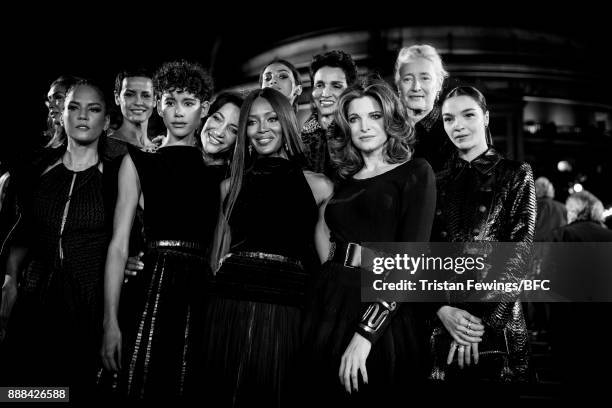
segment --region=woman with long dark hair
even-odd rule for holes
[[[214,166],[220,170],[224,176],[228,174],[230,165],[234,151],[234,147],[238,133],[240,109],[243,103],[244,99],[241,95],[235,92],[226,91],[218,94],[212,103],[200,135],[200,142],[202,146],[205,163],[210,166]]]
[[[295,115],[286,97],[271,87],[249,93],[241,109],[239,130],[231,167],[231,177],[223,182],[221,189],[223,210],[213,250],[213,267],[221,267],[216,273],[215,288],[207,307],[203,367],[207,374],[208,396],[221,406],[287,406],[288,384],[301,340],[299,330],[305,293],[315,259],[313,244],[318,205],[331,194],[332,184],[322,175],[302,170],[305,162]]]
[[[297,115],[297,100],[302,91],[302,83],[300,75],[298,71],[292,63],[286,60],[277,58],[265,65],[260,75],[260,87],[263,88],[271,87],[282,93],[290,102],[293,107]]]

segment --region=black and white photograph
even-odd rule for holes
[[[35,402],[80,405],[155,402],[212,407],[312,407],[437,406],[555,405],[564,401],[588,404],[604,397],[611,381],[610,322],[612,314],[612,94],[609,23],[603,4],[460,3],[416,3],[248,2],[49,6],[5,13],[6,26],[2,28],[6,126],[0,141],[0,403]],[[438,247],[454,267],[425,268]],[[392,283],[402,269],[413,282]]]

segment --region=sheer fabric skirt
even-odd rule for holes
[[[361,270],[354,268],[349,268],[335,262],[324,263],[321,273],[314,287],[313,295],[306,312],[304,326],[304,346],[301,356],[301,365],[305,374],[304,382],[318,390],[316,394],[329,395],[329,404],[378,404],[382,402],[408,401],[406,395],[402,391],[410,390],[410,395],[416,396],[421,385],[425,383],[428,363],[428,352],[424,311],[423,306],[415,303],[405,303],[401,305],[383,334],[372,347],[366,361],[366,367],[369,379],[369,383],[364,385],[360,375],[359,392],[349,395],[341,384],[338,376],[342,356],[356,332],[356,328],[365,310],[365,303],[361,303]],[[312,399],[309,404],[317,402]]]
[[[302,312],[302,304],[307,277],[301,266],[280,260],[254,258],[245,256],[234,255],[225,260],[216,278],[206,309],[202,362],[201,367],[205,372],[205,385],[207,398],[214,401],[213,405],[220,407],[263,406],[270,407],[293,406],[292,399],[295,394],[291,390],[295,376],[296,360],[300,344],[300,327]]]

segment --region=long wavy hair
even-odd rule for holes
[[[415,140],[414,129],[400,100],[387,83],[379,79],[375,79],[362,84],[355,85],[346,89],[342,94],[338,103],[338,108],[335,115],[335,121],[340,131],[338,137],[331,139],[329,143],[331,159],[336,166],[341,177],[346,178],[355,174],[363,167],[364,163],[361,153],[352,142],[351,129],[348,119],[348,111],[350,103],[354,100],[365,97],[369,97],[376,101],[382,108],[384,128],[387,135],[387,141],[383,150],[384,160],[388,163],[400,163],[411,159]]]
[[[243,97],[239,92],[224,91],[216,95],[214,100],[211,104],[208,114],[203,120],[198,133],[198,137],[196,137],[196,146],[201,149],[204,157],[212,160],[214,159],[221,158],[231,163],[233,152],[234,150],[230,148],[226,151],[221,152],[213,156],[205,152],[204,152],[201,139],[199,135],[206,122],[213,114],[221,109],[225,104],[233,104],[239,109],[241,108],[244,101]]]
[[[262,98],[269,102],[276,114],[282,129],[282,146],[285,150],[288,159],[303,168],[306,163],[303,144],[300,137],[297,119],[288,99],[280,92],[272,88],[256,89],[248,94],[240,110],[238,134],[234,148],[233,159],[230,166],[229,189],[224,202],[222,204],[222,213],[218,221],[211,256],[211,269],[216,273],[224,256],[229,252],[231,241],[229,221],[236,201],[241,190],[244,175],[250,171],[257,158],[257,154],[248,152],[249,139],[247,133],[248,116],[256,99]]]

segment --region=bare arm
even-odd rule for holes
[[[321,263],[326,262],[329,256],[330,250],[330,231],[325,221],[324,217],[325,211],[328,201],[326,201],[319,206],[319,217],[317,223],[315,227],[315,247]]]
[[[316,250],[322,264],[328,259],[330,248],[330,231],[325,222],[324,216],[326,207],[333,194],[333,184],[328,178],[321,174],[305,171],[304,174],[307,181],[311,189],[316,202],[319,208],[319,215],[317,223],[315,227],[314,241]]]
[[[2,302],[0,306],[0,343],[4,336],[4,331],[10,317],[12,310],[17,298],[18,290],[17,292],[20,271],[22,270],[28,251],[26,247],[18,246],[12,246],[9,251],[6,266],[6,272],[2,287]]]
[[[131,157],[127,154],[123,160],[119,173],[119,191],[114,215],[113,234],[108,250],[105,268],[104,293],[104,338],[102,354],[104,364],[107,369],[116,371],[120,368],[121,338],[117,316],[122,282],[128,254],[130,233],[141,190],[138,175]]]

